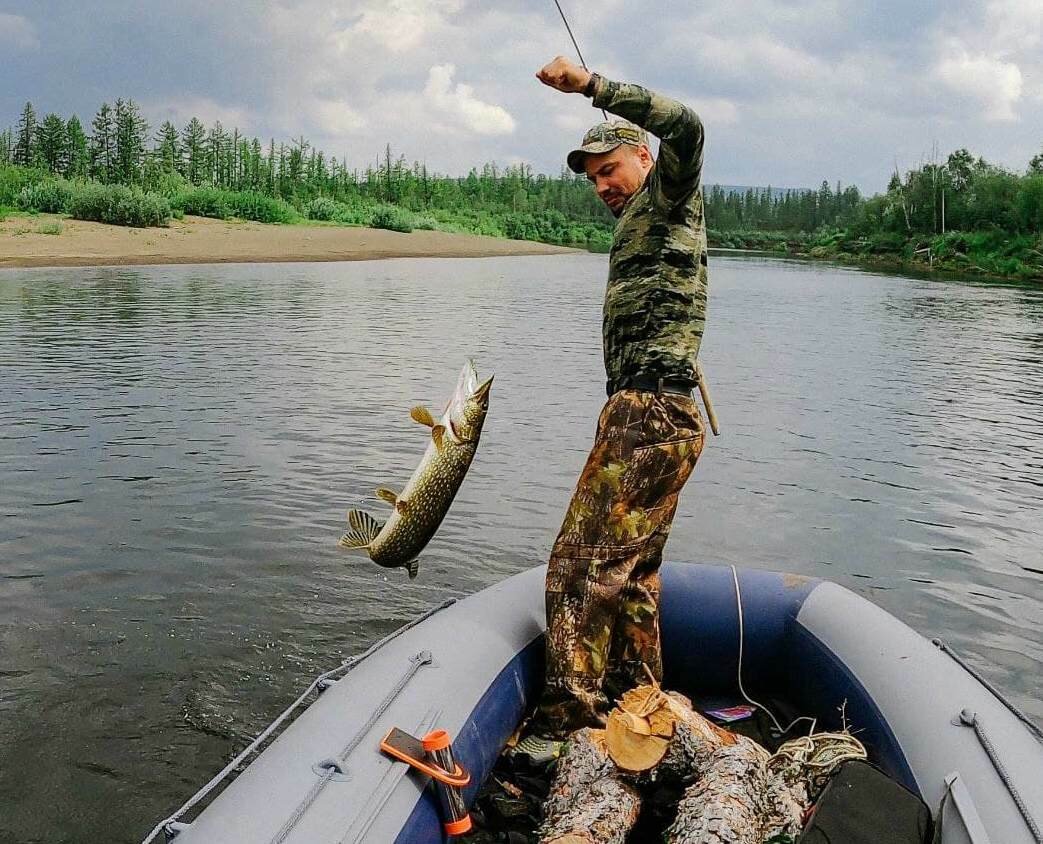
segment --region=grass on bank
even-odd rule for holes
[[[61,235],[63,231],[63,224],[59,221],[55,220],[39,224],[36,229],[36,233],[48,235]]]

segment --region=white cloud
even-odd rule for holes
[[[1027,50],[1031,49],[1043,41],[1043,3],[1038,0],[992,0],[987,4],[985,17],[992,34],[992,44],[1005,52]]]
[[[362,115],[342,100],[314,98],[309,105],[308,109],[322,134],[335,136],[351,134],[367,127],[369,121]]]
[[[723,98],[690,98],[686,101],[699,115],[704,124],[708,126],[728,126],[739,122],[739,109],[736,103],[729,99]]]
[[[18,49],[32,50],[40,47],[40,42],[34,24],[25,17],[7,13],[0,13],[0,44]]]
[[[933,73],[956,97],[953,105],[960,109],[958,117],[966,120],[968,104],[978,108],[980,117],[989,122],[1011,122],[1021,118],[1017,107],[1027,90],[1037,97],[1043,69],[1039,46],[1043,41],[1043,3],[1038,0],[981,0],[977,14],[948,17],[935,33],[937,56]]]
[[[728,68],[729,72],[737,74],[767,76],[774,80],[820,80],[830,70],[823,61],[800,49],[788,45],[768,35],[752,33],[729,37],[708,36],[699,39],[698,54],[704,64]]]
[[[340,40],[352,33],[367,35],[375,40],[383,47],[395,53],[402,53],[416,49],[435,31],[445,25],[447,17],[459,12],[463,4],[458,0],[384,0],[378,3],[371,3],[354,25],[340,34]]]
[[[456,66],[450,64],[442,64],[431,67],[423,97],[442,115],[462,124],[470,130],[483,135],[499,135],[512,133],[515,128],[515,120],[503,107],[483,102],[474,95],[471,86],[462,83],[452,84]]]
[[[954,47],[937,65],[936,72],[941,81],[960,97],[973,101],[983,107],[985,119],[992,121],[1010,121],[1018,118],[1014,107],[1021,97],[1023,81],[1021,71],[1017,65],[983,53],[972,54],[959,47]]]
[[[581,134],[587,130],[592,125],[593,121],[591,115],[585,112],[581,113],[573,111],[568,112],[561,112],[555,115],[553,119],[554,125],[568,132]]]
[[[154,124],[169,120],[180,130],[192,117],[196,117],[208,127],[219,120],[225,129],[237,128],[242,132],[248,131],[252,123],[250,111],[241,107],[225,105],[205,96],[198,96],[147,102],[141,105],[143,114]]]
[[[610,78],[637,82],[691,104],[707,123],[707,181],[817,185],[823,178],[859,179],[872,190],[884,185],[895,158],[913,164],[936,139],[944,150],[965,146],[991,161],[1022,169],[1043,136],[1043,0],[959,0],[957,6],[896,0],[699,0],[663,0],[653,6],[617,0],[562,0],[576,35],[590,65]],[[235,5],[192,0],[177,9],[121,10],[124,20],[158,38],[183,29],[189,19],[206,25],[216,75],[211,83],[181,85],[174,102],[142,67],[150,60],[148,39],[123,44],[120,63],[87,60],[72,48],[83,36],[73,23],[55,18],[38,31],[26,17],[0,14],[0,53],[18,58],[4,66],[9,124],[30,91],[37,105],[69,98],[54,79],[81,78],[69,110],[94,110],[96,90],[126,91],[128,80],[152,125],[168,117],[181,126],[193,114],[281,142],[302,134],[318,148],[362,167],[390,142],[394,152],[426,162],[432,170],[460,174],[487,161],[530,161],[538,172],[558,172],[562,156],[602,114],[581,97],[565,97],[537,83],[532,74],[555,54],[574,55],[554,4],[511,0],[255,0],[256,14],[243,17]],[[235,49],[221,62],[222,38],[232,45],[263,44],[246,62]],[[120,3],[98,3],[97,24],[109,28]],[[45,63],[41,51],[19,51],[45,41],[50,49]]]

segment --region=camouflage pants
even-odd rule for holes
[[[549,561],[546,586],[547,640],[546,687],[531,727],[534,732],[562,737],[583,726],[603,726],[609,707],[606,686],[618,692],[647,681],[643,664],[660,680],[662,673],[659,627],[660,565],[679,495],[703,448],[705,427],[697,404],[692,397],[675,394],[625,390],[612,394],[600,415],[595,441],[572,498]]]

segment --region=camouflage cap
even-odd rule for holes
[[[648,137],[644,130],[625,120],[620,119],[602,122],[592,127],[584,136],[580,147],[571,151],[567,157],[567,164],[574,173],[584,173],[584,159],[587,154],[598,154],[608,152],[622,144],[635,146],[648,145]]]

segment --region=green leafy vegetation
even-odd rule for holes
[[[277,223],[315,222],[380,227],[402,232],[431,229],[538,241],[608,251],[615,221],[585,180],[564,168],[556,177],[533,173],[526,164],[501,168],[491,162],[459,178],[430,173],[425,164],[393,155],[389,145],[380,159],[360,169],[318,150],[302,137],[287,144],[250,138],[217,122],[208,127],[194,117],[180,129],[165,121],[153,135],[133,100],[102,104],[86,132],[78,118],[49,114],[40,119],[28,102],[15,127],[0,133],[0,207],[54,213],[127,225],[163,225],[186,214]],[[817,190],[739,189],[710,185],[705,190],[710,245],[900,266],[928,267],[1024,278],[1043,278],[1043,150],[1020,176],[958,149],[943,163],[933,162],[892,178],[886,193],[864,199],[856,187],[823,182]]]
[[[436,228],[445,230],[607,248],[614,220],[583,179],[565,170],[556,178],[535,174],[525,165],[502,169],[491,163],[460,178],[432,174],[420,161],[410,164],[387,148],[381,160],[359,168],[317,150],[303,137],[288,144],[249,138],[216,122],[209,129],[194,117],[180,130],[167,121],[152,136],[134,101],[118,100],[101,105],[87,133],[76,116],[66,120],[51,114],[41,120],[28,102],[16,127],[0,133],[0,204],[13,205],[22,188],[48,181],[81,184],[123,185],[167,200],[174,218],[186,214],[288,223],[304,219],[351,225],[377,225],[401,231]],[[49,186],[39,191],[47,196],[61,189]]]
[[[61,235],[63,231],[63,224],[59,221],[52,221],[50,222],[42,223],[36,228],[37,233],[51,235]]]
[[[374,211],[370,225],[374,228],[378,228],[407,233],[413,231],[412,216],[402,209],[392,205],[382,205]]]
[[[46,179],[39,182],[27,184],[20,190],[16,198],[16,205],[18,209],[34,213],[50,213],[61,214],[68,213],[75,188],[73,184],[63,180]]]
[[[943,163],[932,162],[901,175],[895,172],[885,193],[865,199],[853,188],[834,190],[825,182],[818,191],[749,191],[743,195],[712,190],[708,196],[707,216],[716,229],[709,235],[712,244],[736,248],[765,249],[877,265],[983,274],[1021,279],[1043,279],[1043,152],[1033,158],[1022,176],[975,157],[967,150],[957,150]]]
[[[171,216],[171,207],[166,199],[153,193],[146,193],[140,189],[117,184],[88,184],[81,185],[73,194],[67,211],[73,218],[124,226],[143,227],[166,225]]]
[[[196,187],[184,187],[175,190],[169,200],[172,210],[185,214],[220,219],[236,218],[267,223],[293,223],[301,217],[292,206],[282,200],[264,195],[255,191],[234,191],[206,186]]]

